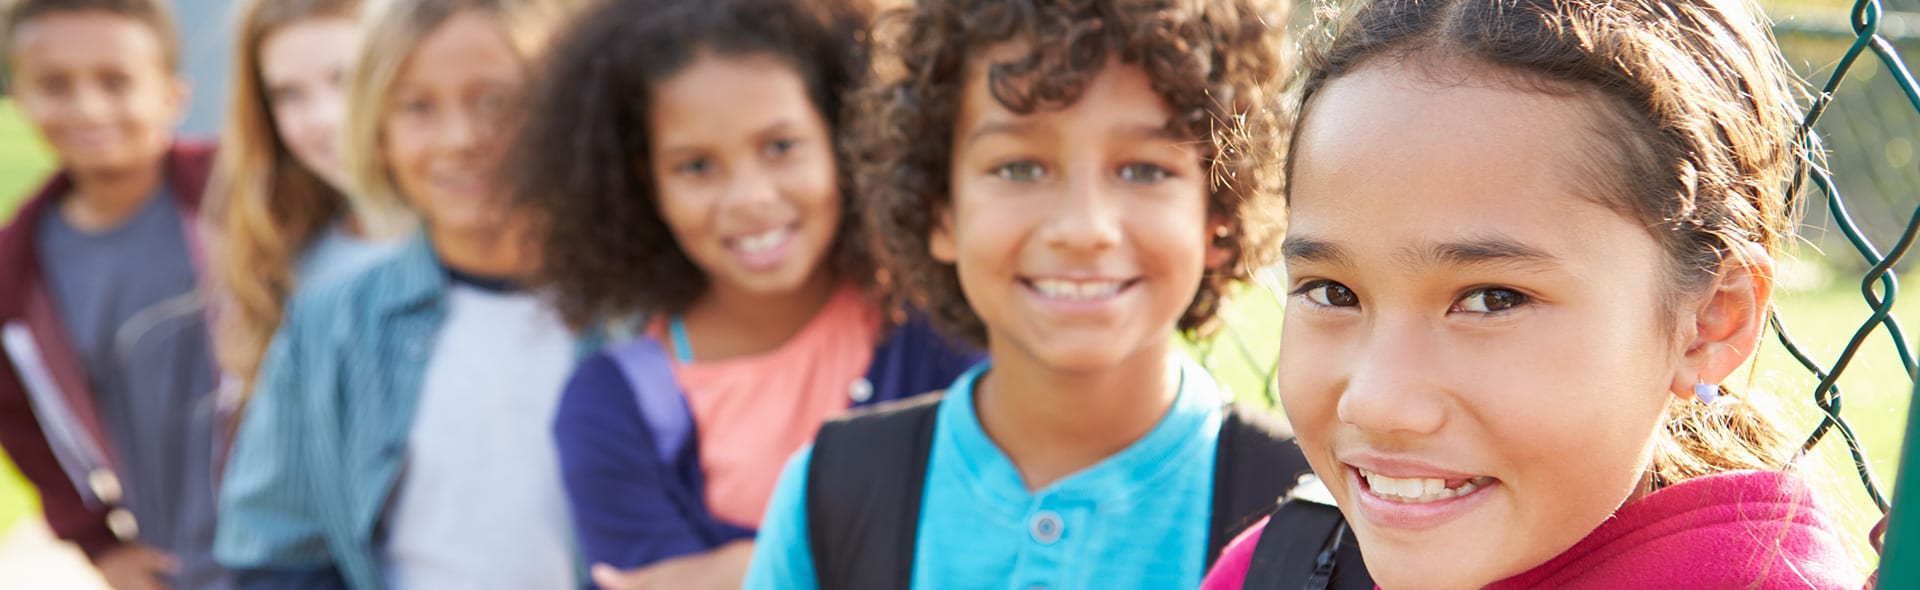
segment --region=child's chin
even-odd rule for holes
[[[1108,342],[1105,346],[1063,347],[1053,347],[1039,351],[1038,357],[1042,364],[1053,370],[1070,373],[1098,371],[1108,369],[1129,360],[1130,354]]]
[[[63,151],[58,154],[63,167],[78,173],[102,173],[122,171],[139,164],[139,159],[126,154],[129,150],[119,149],[95,149],[90,148]],[[160,154],[154,154],[148,159],[158,161]]]
[[[1437,560],[1431,556],[1423,560],[1411,560],[1402,563],[1410,567],[1384,568],[1370,565],[1368,570],[1381,590],[1413,589],[1432,590],[1469,590],[1481,588],[1493,581],[1467,582],[1469,578],[1476,578],[1469,572],[1448,570],[1445,565],[1452,560]],[[1371,564],[1377,561],[1370,558],[1366,560]]]

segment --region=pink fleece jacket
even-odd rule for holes
[[[1833,523],[1816,504],[1805,482],[1785,473],[1761,471],[1738,471],[1694,479],[1668,487],[1627,505],[1569,550],[1532,570],[1488,586],[1489,590],[1663,588],[1862,589],[1865,577],[1849,562]],[[1201,586],[1202,590],[1240,590],[1264,520],[1235,540]]]

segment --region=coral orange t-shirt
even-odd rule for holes
[[[712,361],[673,362],[673,369],[695,421],[709,509],[720,520],[757,528],[786,459],[811,440],[822,423],[848,409],[856,399],[871,395],[872,388],[865,378],[877,344],[881,315],[856,289],[847,285],[834,292],[825,306],[793,337],[774,350],[763,354]]]

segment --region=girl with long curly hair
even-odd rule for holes
[[[887,291],[868,254],[871,242],[856,219],[837,131],[845,120],[841,102],[864,67],[864,32],[870,12],[861,2],[804,0],[683,2],[628,1],[607,3],[577,22],[549,62],[513,161],[520,200],[542,219],[543,281],[574,325],[628,321],[641,326],[639,337],[586,359],[567,383],[553,427],[580,545],[602,587],[737,588],[782,461],[809,440],[822,422],[850,408],[938,389],[974,362],[973,353],[936,335],[924,318],[882,305]]]

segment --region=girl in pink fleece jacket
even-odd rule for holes
[[[1859,588],[1864,577],[1847,561],[1833,525],[1794,473],[1790,441],[1727,381],[1760,344],[1774,285],[1773,252],[1793,228],[1786,200],[1800,161],[1794,81],[1750,0],[1362,0],[1311,35],[1288,171],[1289,231],[1284,246],[1290,290],[1279,369],[1282,402],[1309,461],[1346,518],[1374,580],[1384,588]],[[1204,588],[1241,588],[1259,544],[1257,529],[1229,551]]]

